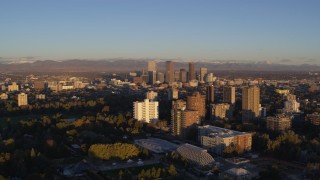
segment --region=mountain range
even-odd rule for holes
[[[137,60],[127,59],[129,60],[121,59],[122,60],[117,59],[115,60],[68,60],[62,61],[46,60],[15,62],[5,61],[7,62],[0,62],[0,72],[124,72],[140,70],[147,69],[147,60]],[[226,70],[230,71],[307,71],[320,71],[320,65],[314,65],[306,64],[298,65],[276,64],[268,62],[247,62],[225,61],[199,61],[195,62],[196,69],[202,67],[206,67],[210,71],[222,71]],[[188,69],[188,62],[180,60],[179,61],[175,60],[174,63],[174,68],[177,70],[181,68]],[[163,71],[165,70],[165,61],[158,61],[157,66],[158,70]]]

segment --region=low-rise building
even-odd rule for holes
[[[146,139],[141,139],[135,140],[135,144],[137,144],[137,145],[147,149],[153,152],[158,154],[160,153],[164,153],[171,152],[177,149],[178,147],[178,145],[165,140],[160,139],[156,138],[150,138]]]
[[[36,99],[43,100],[46,98],[45,94],[37,94],[36,97]]]
[[[153,91],[150,91],[146,93],[146,99],[148,99],[152,101],[156,101],[158,98],[158,93]]]
[[[177,150],[178,154],[185,158],[190,162],[196,165],[201,167],[206,166],[212,165],[215,162],[212,156],[208,153],[206,149],[201,148],[190,144],[184,144],[177,148]]]
[[[252,179],[252,173],[245,169],[241,168],[232,168],[230,169],[229,169],[219,174],[219,180],[248,180]]]
[[[306,121],[311,123],[312,124],[316,126],[320,126],[320,113],[316,112],[312,113],[314,114],[307,114],[305,118]]]
[[[223,103],[219,104],[210,104],[210,118],[211,120],[215,120],[230,119],[232,116],[233,110],[231,105],[226,103]]]
[[[2,93],[0,96],[0,99],[3,100],[7,100],[8,99],[8,95],[6,93]]]
[[[19,84],[18,86],[16,82],[14,82],[10,85],[8,85],[8,91],[11,91],[9,92],[14,91],[19,91]]]
[[[279,114],[275,116],[270,116],[266,118],[266,121],[267,129],[274,131],[285,131],[291,129],[291,126],[292,122],[291,118],[283,114]]]
[[[200,142],[203,147],[209,150],[209,151],[219,155],[223,155],[223,151],[227,146],[238,145],[242,151],[250,151],[252,146],[252,135],[251,133],[235,131],[223,128],[207,125],[205,126],[199,126],[198,129],[198,137]]]

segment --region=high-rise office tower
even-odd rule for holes
[[[213,85],[209,85],[208,87],[207,85],[206,96],[206,100],[208,104],[214,103],[214,86]]]
[[[229,86],[224,86],[223,89],[223,102],[231,104],[234,104],[235,102],[235,87]]]
[[[159,115],[158,108],[159,104],[158,101],[149,101],[149,99],[145,99],[143,102],[139,102],[137,101],[133,103],[133,110],[134,118],[138,120],[139,121],[147,122],[148,123],[152,121],[157,121],[158,119],[158,113]]]
[[[148,77],[149,83],[150,84],[155,84],[157,79],[157,72],[155,71],[151,71],[147,72],[149,73],[149,79]]]
[[[187,110],[199,111],[199,116],[201,120],[205,117],[206,110],[205,105],[206,98],[205,95],[201,95],[198,91],[191,96],[187,96]]]
[[[206,75],[205,78],[205,82],[209,83],[213,83],[216,79],[216,78],[213,73],[210,73]]]
[[[156,71],[156,62],[154,61],[149,61],[148,64],[148,66],[147,70],[150,71]]]
[[[149,75],[145,73],[141,75],[142,81],[146,83],[150,82],[149,81]]]
[[[157,72],[157,81],[160,81],[158,82],[163,83],[165,80],[164,75],[165,74],[161,72]]]
[[[166,61],[166,74],[165,81],[168,83],[174,82],[174,65],[172,61]]]
[[[28,105],[28,98],[27,94],[23,93],[19,93],[21,94],[18,94],[18,106],[23,106]]]
[[[174,80],[175,82],[179,81],[180,73],[179,71],[175,71],[174,74]]]
[[[196,79],[195,68],[194,63],[193,62],[189,62],[189,81],[194,80]]]
[[[179,80],[179,81],[184,83],[187,82],[187,71],[184,69],[180,69]]]
[[[259,113],[260,105],[260,88],[255,86],[252,86],[248,87],[244,87],[242,90],[242,120],[243,122],[247,122],[253,120],[254,120],[259,117],[260,111]]]
[[[207,68],[205,68],[201,67],[200,70],[200,82],[204,82],[205,81],[205,77],[207,73]]]

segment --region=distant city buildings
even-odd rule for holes
[[[187,82],[188,77],[187,76],[187,71],[184,69],[180,69],[179,77],[179,81],[184,83]]]
[[[199,80],[201,83],[205,82],[205,77],[207,74],[207,68],[201,67],[200,70],[200,80]]]
[[[167,90],[168,96],[168,100],[175,100],[179,98],[179,93],[178,89],[174,88],[171,88]]]
[[[18,86],[16,82],[14,82],[10,85],[8,85],[8,90],[9,92],[14,91],[19,91],[19,84]]]
[[[216,79],[216,78],[213,73],[210,73],[206,75],[205,78],[204,77],[206,83],[212,84]]]
[[[2,93],[0,96],[0,99],[3,100],[7,100],[8,99],[8,95],[6,93]]]
[[[157,81],[160,81],[158,82],[162,83],[166,80],[165,79],[164,73],[160,72],[157,72]]]
[[[193,62],[189,62],[189,81],[194,80],[196,80],[196,76],[194,63]]]
[[[34,85],[34,89],[38,90],[42,90],[45,89],[45,83],[42,81],[38,81],[34,82],[34,83],[33,87]]]
[[[37,94],[36,97],[36,99],[41,100],[45,100],[46,97],[45,94]]]
[[[209,104],[214,103],[214,86],[212,85],[210,85],[206,87],[206,102]]]
[[[149,79],[149,84],[154,85],[152,84],[156,84],[157,78],[157,72],[155,71],[148,71],[149,76],[148,81]]]
[[[148,123],[157,121],[159,117],[159,113],[158,108],[159,104],[158,101],[150,101],[149,99],[145,99],[143,102],[139,102],[137,101],[133,103],[133,110],[134,118],[138,120],[138,121],[142,121]]]
[[[174,65],[172,61],[166,61],[166,71],[165,82],[170,83],[174,82]]]
[[[290,93],[290,90],[282,89],[276,89],[276,91],[275,89],[276,93],[286,95]]]
[[[174,82],[178,82],[180,79],[180,71],[174,71]]]
[[[149,99],[151,101],[157,101],[158,99],[158,93],[153,91],[150,91],[146,93],[146,99]]]
[[[148,61],[148,66],[147,70],[148,72],[153,71],[157,71],[156,66],[156,62],[154,61]]]
[[[19,95],[18,93],[18,106],[24,106],[28,105],[28,95],[24,93],[20,93]]]
[[[219,155],[223,155],[223,153],[226,147],[231,146],[237,145],[241,151],[250,151],[252,146],[252,135],[251,133],[241,132],[231,130],[213,126],[205,125],[207,126],[199,126],[198,129],[198,137],[201,144],[201,145],[209,151]]]

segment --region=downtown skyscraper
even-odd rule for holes
[[[189,81],[197,79],[196,78],[195,67],[193,62],[189,62]]]
[[[174,65],[172,61],[166,61],[166,71],[165,82],[169,83],[174,82]]]

